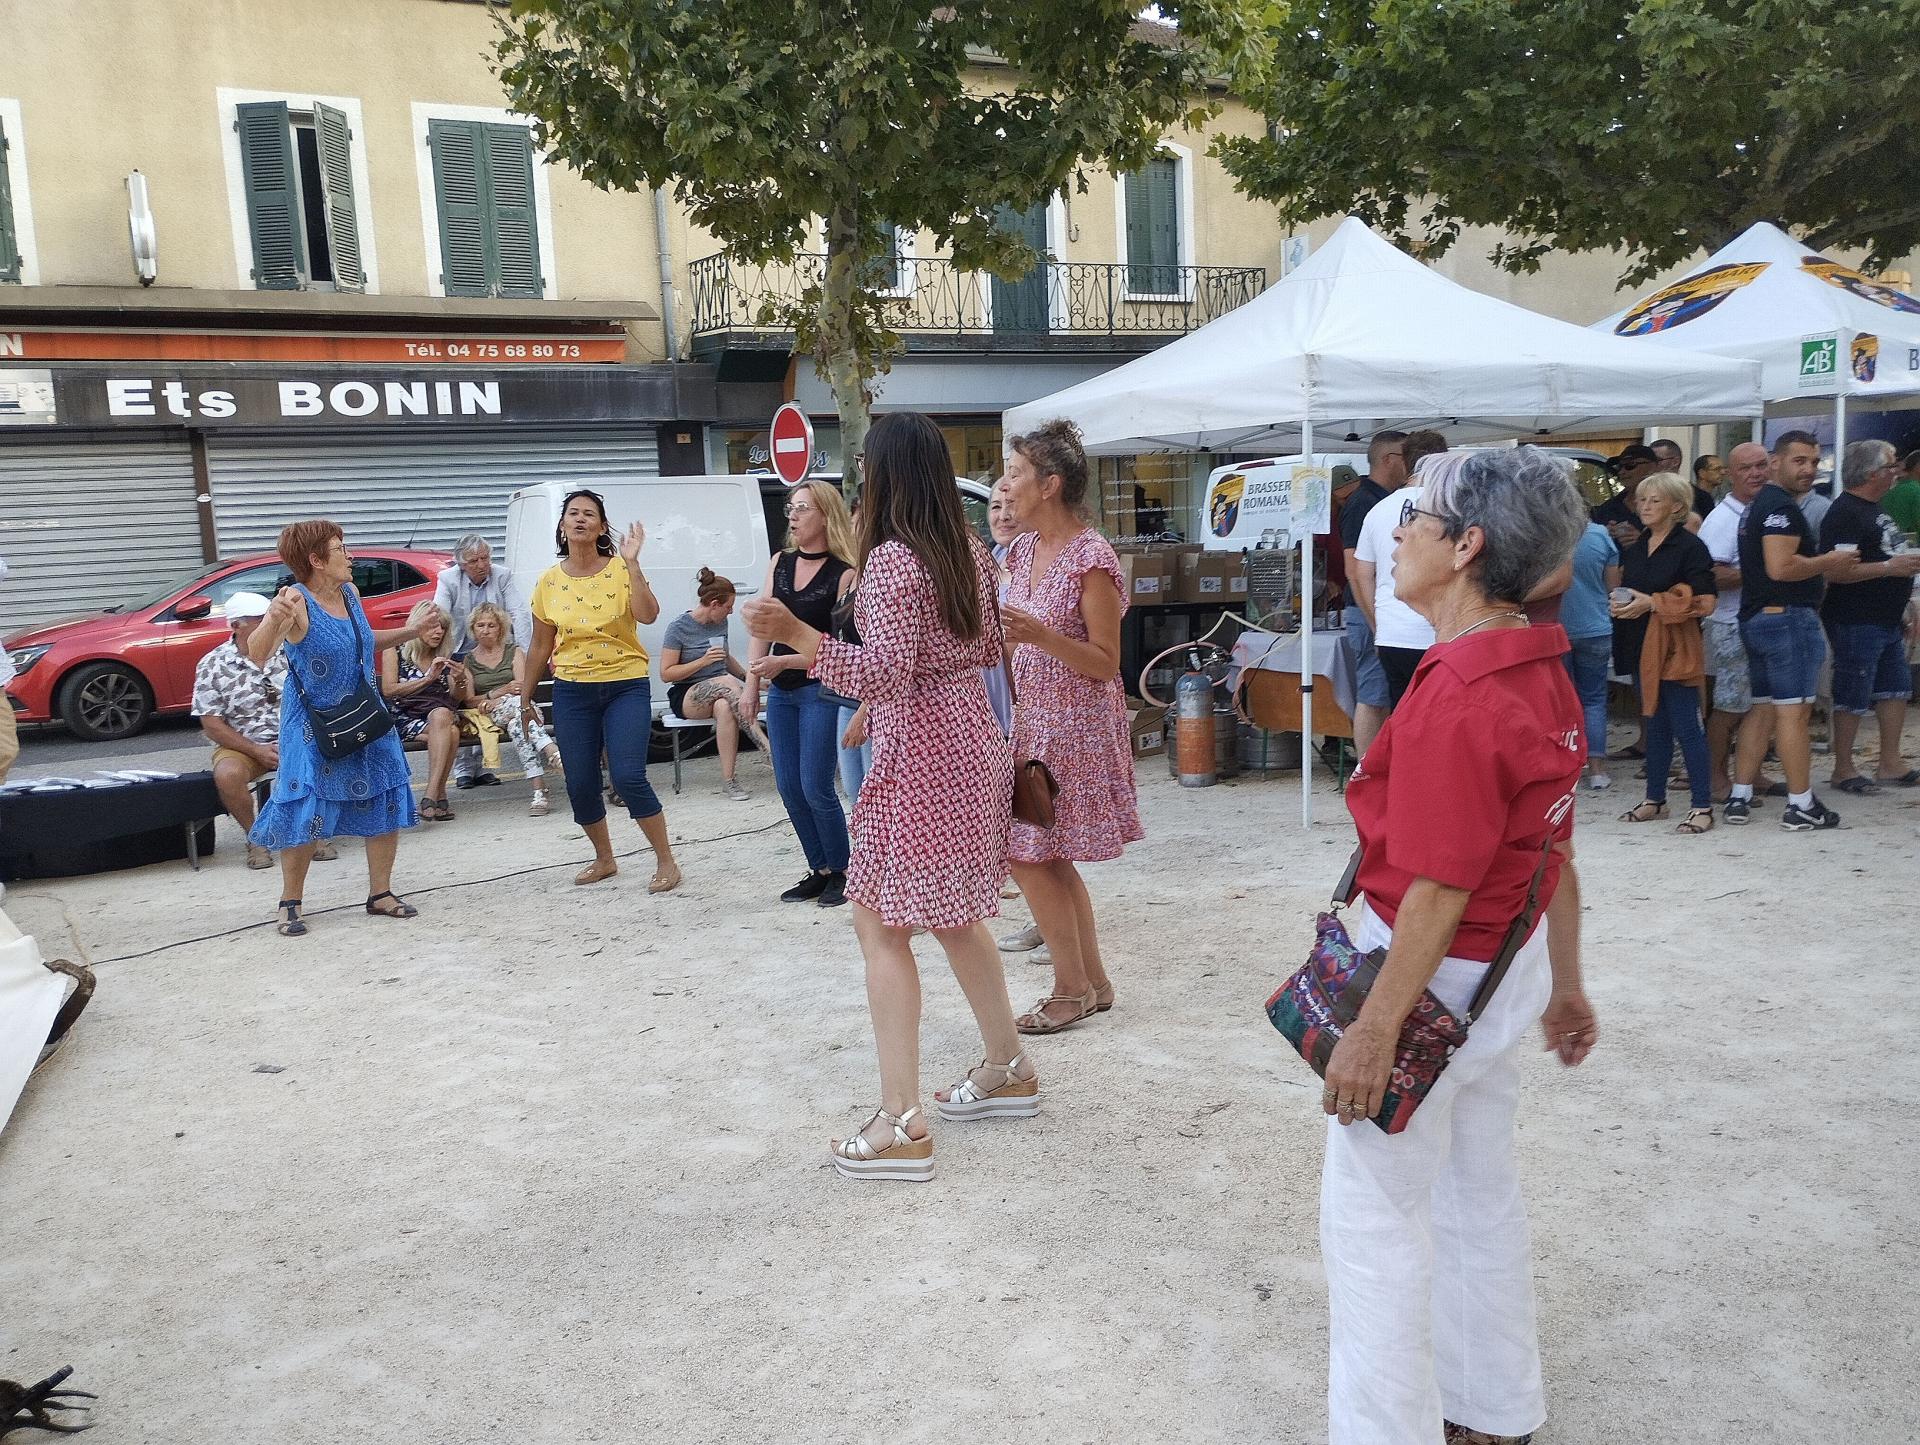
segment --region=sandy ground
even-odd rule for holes
[[[688,880],[679,894],[648,898],[642,859],[608,887],[569,886],[585,845],[566,818],[526,819],[521,786],[454,795],[462,816],[404,839],[398,880],[423,911],[408,925],[367,918],[358,848],[312,873],[310,937],[282,941],[265,925],[278,875],[248,873],[230,824],[204,873],[176,865],[9,890],[6,906],[47,951],[94,959],[101,990],[70,1045],[29,1087],[0,1147],[0,1375],[30,1380],[64,1362],[103,1397],[92,1442],[816,1441],[1309,1441],[1324,1438],[1325,1309],[1315,1230],[1322,1122],[1311,1077],[1264,1021],[1263,999],[1306,948],[1311,916],[1350,846],[1343,806],[1323,787],[1315,829],[1299,828],[1297,775],[1183,792],[1157,758],[1140,766],[1149,841],[1090,874],[1120,995],[1115,1012],[1036,1048],[1048,1102],[1037,1121],[938,1127],[940,1177],[930,1186],[856,1185],[832,1176],[823,1143],[861,1119],[877,1092],[849,916],[771,901],[801,868],[763,764],[745,764],[752,803],[721,801],[711,760],[667,804]],[[1697,840],[1615,823],[1622,790],[1581,800],[1590,972],[1604,1039],[1583,1070],[1529,1058],[1521,1123],[1552,1415],[1540,1442],[1914,1440],[1915,1137],[1912,1090],[1917,793],[1845,800],[1846,830],[1786,836],[1771,821]],[[978,1057],[961,996],[925,939],[927,1090]],[[1016,960],[1009,970],[1017,1003],[1043,992],[1046,971]]]

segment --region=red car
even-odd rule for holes
[[[20,723],[64,722],[73,734],[85,740],[117,740],[140,732],[153,715],[189,712],[196,667],[200,659],[229,635],[222,611],[227,596],[249,590],[269,597],[293,579],[276,554],[258,554],[213,565],[197,576],[102,613],[25,630],[4,639],[17,674],[5,691]],[[414,605],[433,596],[436,576],[453,559],[444,553],[374,547],[354,548],[353,577],[374,628],[400,627]]]

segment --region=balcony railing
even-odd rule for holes
[[[1210,266],[1140,266],[1110,263],[1044,262],[1020,282],[1006,283],[988,273],[958,270],[950,259],[903,258],[884,263],[877,281],[886,286],[888,326],[904,335],[983,345],[1040,338],[1167,338],[1189,333],[1259,295],[1267,282],[1263,269]],[[808,288],[822,282],[826,257],[801,254],[789,265],[738,264],[721,254],[698,259],[690,266],[694,335],[758,334],[776,336],[791,329],[786,318]]]

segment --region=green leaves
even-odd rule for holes
[[[1860,246],[1881,263],[1920,247],[1920,148],[1912,143],[1910,75],[1920,55],[1920,0],[1388,0],[1300,0],[1280,5],[1274,46],[1257,95],[1278,132],[1269,138],[1223,140],[1215,148],[1248,193],[1274,201],[1291,223],[1352,211],[1417,251],[1438,254],[1469,224],[1509,229],[1492,258],[1512,270],[1533,270],[1547,249],[1622,248],[1629,260],[1624,282],[1640,281],[1766,217],[1802,232],[1813,244]]]
[[[883,217],[911,232],[930,231],[961,265],[1017,274],[1034,260],[1030,248],[992,228],[995,208],[1028,209],[1067,184],[1088,164],[1130,169],[1146,161],[1164,132],[1205,115],[1209,79],[1262,74],[1274,21],[1285,9],[1273,0],[1186,0],[1157,7],[1179,29],[1172,43],[1137,31],[1139,0],[962,0],[936,8],[917,0],[596,0],[513,0],[498,49],[498,71],[514,108],[535,118],[542,146],[597,185],[617,191],[672,184],[691,215],[737,261],[765,261],[790,254],[812,217],[828,217],[828,280],[809,295],[815,317],[794,323],[841,393],[847,366],[863,388],[900,342],[886,324],[888,300],[860,282],[872,274],[871,219]]]

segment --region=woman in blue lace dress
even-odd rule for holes
[[[310,708],[336,706],[362,679],[379,695],[375,665],[380,649],[415,639],[418,627],[374,631],[369,625],[351,580],[352,559],[338,524],[323,519],[291,523],[279,534],[278,553],[298,583],[279,590],[264,620],[248,641],[249,656],[260,664],[284,643],[291,676],[283,692],[278,769],[271,798],[259,814],[250,841],[278,853],[284,878],[277,931],[288,937],[308,931],[301,915],[304,880],[316,845],[330,837],[357,836],[365,838],[369,885],[366,912],[390,918],[412,918],[418,911],[390,890],[399,829],[417,822],[409,771],[398,733],[391,731],[345,757],[327,760],[317,748]]]

